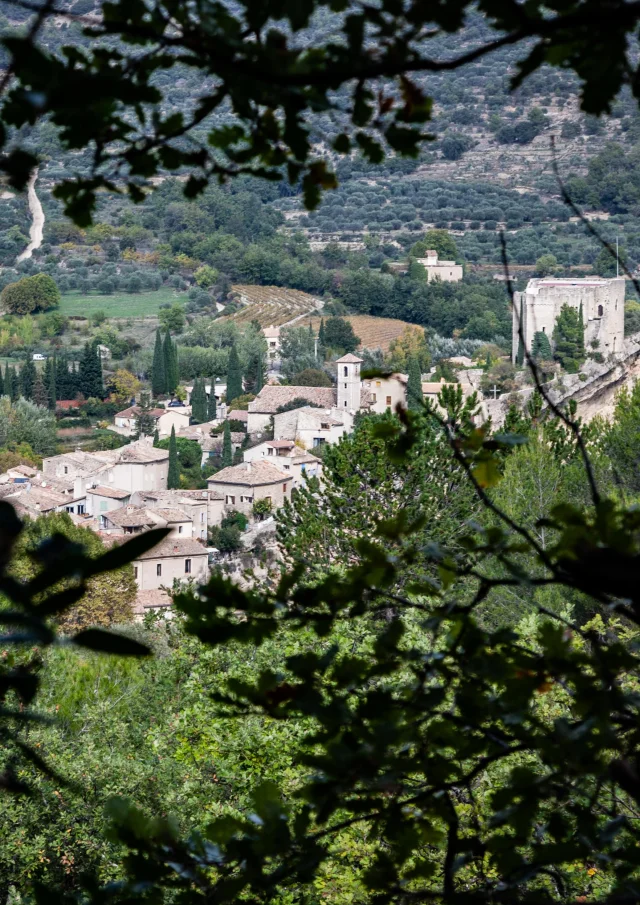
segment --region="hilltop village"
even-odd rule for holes
[[[141,387],[128,406],[116,412],[105,430],[120,445],[114,448],[74,449],[43,457],[41,469],[25,463],[16,464],[0,476],[0,498],[11,503],[20,516],[34,519],[54,513],[66,513],[74,525],[91,530],[108,545],[156,527],[169,529],[167,539],[134,561],[137,613],[170,605],[169,591],[181,582],[202,581],[232,549],[246,549],[256,539],[251,527],[267,538],[275,532],[273,516],[308,480],[315,480],[315,492],[321,494],[324,450],[352,433],[359,418],[390,412],[429,399],[437,406],[443,386],[460,387],[463,399],[476,399],[478,420],[485,420],[498,394],[483,393],[487,375],[480,362],[462,356],[448,360],[448,374],[433,366],[425,373],[416,354],[406,356],[407,370],[363,378],[364,358],[352,351],[333,359],[330,380],[326,371],[307,369],[299,383],[281,377],[283,346],[291,342],[286,329],[270,326],[262,329],[262,350],[257,385],[242,377],[231,355],[227,381],[198,379],[183,386],[167,384],[175,350],[170,340],[158,338],[152,380],[155,402]],[[524,351],[543,360],[552,358],[551,344],[558,319],[572,314],[580,324],[583,344],[599,351],[601,360],[614,361],[624,346],[624,279],[531,279],[525,290],[514,297],[512,350],[513,364],[522,366]],[[209,470],[206,480],[191,488],[178,472],[188,449],[197,472]],[[100,367],[110,349],[96,345],[92,366]],[[318,338],[310,328],[302,329],[318,356]],[[222,529],[234,526],[240,539],[231,544]],[[326,325],[322,320],[319,339],[326,343]],[[425,257],[425,266],[432,266],[433,258]]]

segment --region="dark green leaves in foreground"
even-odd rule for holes
[[[0,786],[15,792],[27,791],[23,782],[17,779],[15,765],[24,757],[40,769],[49,771],[41,757],[18,735],[19,727],[38,717],[27,709],[35,700],[39,685],[40,649],[57,643],[58,638],[50,618],[58,616],[81,600],[91,577],[120,568],[142,553],[156,545],[168,532],[164,529],[156,529],[110,550],[94,560],[86,555],[82,546],[71,542],[62,535],[54,535],[42,543],[31,555],[42,568],[32,580],[23,583],[6,573],[13,545],[20,533],[22,526],[13,508],[5,502],[0,502],[0,592],[2,599],[0,622],[3,631],[0,642],[5,650],[0,665],[0,743],[7,766],[0,778]],[[149,654],[149,648],[133,639],[96,628],[78,632],[64,641],[90,650],[123,656],[143,656]]]
[[[0,146],[6,146],[10,132],[48,117],[58,128],[65,148],[92,149],[93,165],[90,175],[61,183],[54,192],[80,226],[90,223],[97,190],[127,190],[133,201],[142,201],[150,179],[161,171],[189,172],[184,194],[192,198],[213,178],[221,181],[243,172],[300,186],[307,208],[316,207],[323,191],[336,185],[335,176],[317,150],[312,117],[330,113],[339,129],[331,150],[340,154],[358,153],[378,164],[388,152],[415,157],[421,144],[432,137],[423,130],[431,117],[432,101],[427,92],[429,73],[453,70],[502,46],[523,45],[516,85],[545,63],[574,70],[583,83],[582,106],[589,113],[603,113],[625,83],[639,96],[638,62],[626,48],[640,21],[638,5],[620,0],[582,0],[521,3],[516,0],[449,0],[445,3],[399,3],[395,0],[351,6],[334,0],[249,0],[238,6],[170,0],[97,2],[103,18],[81,18],[72,27],[68,44],[56,55],[47,50],[47,36],[59,37],[59,8],[42,4],[42,13],[23,34],[10,33],[2,40],[15,78],[4,100],[1,121],[10,128],[0,135]],[[171,111],[173,78],[156,83],[155,76],[181,65],[200,72],[202,92],[190,112]],[[14,187],[24,186],[36,159],[26,150],[16,146],[0,163]],[[483,12],[492,31],[482,42],[460,34],[470,10]]]

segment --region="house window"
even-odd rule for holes
[[[598,307],[598,316],[601,317],[603,316],[603,307],[604,306],[600,305]]]
[[[84,504],[79,504],[77,508],[77,513],[80,514],[84,514],[85,512],[85,508]]]
[[[290,470],[290,465],[288,464],[283,463],[283,468],[286,470]]]
[[[64,466],[64,474],[68,474],[68,467],[66,466]]]
[[[282,488],[284,493],[286,494],[287,490],[287,483],[283,483]]]
[[[344,386],[345,389],[347,389],[347,383],[345,383]]]
[[[225,499],[226,499],[226,504],[229,505],[235,505],[235,496],[233,495],[227,495]]]
[[[344,406],[347,407],[347,400],[344,401]]]
[[[134,577],[137,581],[138,577],[138,567],[136,566],[134,566]]]
[[[107,521],[105,517],[104,516],[100,516],[100,528],[104,530],[107,526]]]
[[[183,527],[181,524],[178,528],[178,532],[180,535],[183,531]]]
[[[191,559],[186,559],[185,562],[185,574],[190,574],[191,572]]]
[[[381,381],[376,381],[376,387],[381,387]]]
[[[371,394],[372,396],[372,401],[374,404],[377,403],[377,394]]]
[[[392,402],[392,397],[390,396],[386,396],[386,404],[387,406],[391,406]]]
[[[270,455],[274,455],[274,450],[271,446],[269,449],[268,447],[267,454]]]
[[[203,512],[201,512],[200,516],[200,520],[201,524],[203,524],[205,520],[205,513]]]
[[[108,507],[107,501],[102,500],[104,501],[100,501],[99,507],[99,511],[102,512],[107,511],[107,507]]]
[[[316,437],[314,438],[313,439],[313,447],[317,447],[322,445],[326,442],[326,438]]]
[[[162,566],[159,562],[156,567],[156,574],[159,578],[162,574]]]
[[[69,513],[73,513],[74,509],[74,507],[72,506],[67,506],[69,507],[65,507],[66,512]]]
[[[344,366],[344,375],[345,377],[348,376],[348,367],[346,366]]]

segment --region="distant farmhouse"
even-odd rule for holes
[[[579,280],[547,278],[530,280],[524,291],[514,293],[512,340],[512,356],[515,364],[518,353],[519,341],[519,324],[522,319],[522,330],[527,351],[531,351],[534,337],[537,332],[546,334],[552,343],[555,324],[563,306],[567,305],[578,311],[582,305],[585,334],[584,339],[586,347],[597,348],[604,356],[621,353],[624,339],[624,314],[625,278],[604,279],[600,278],[588,278]]]

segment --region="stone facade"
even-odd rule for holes
[[[225,508],[237,510],[247,515],[251,514],[254,502],[263,499],[269,499],[273,510],[282,506],[285,500],[290,498],[292,486],[292,477],[267,461],[243,462],[243,463],[223,469],[208,479],[209,488],[224,499]]]
[[[151,550],[141,556],[133,562],[135,578],[140,592],[164,587],[171,588],[174,580],[202,582],[206,581],[209,573],[207,549],[194,539],[166,538]]]
[[[527,350],[531,351],[534,336],[536,332],[545,333],[553,344],[553,333],[556,321],[563,306],[568,305],[577,310],[582,306],[585,329],[585,348],[590,349],[595,348],[606,357],[622,353],[624,338],[624,310],[625,282],[624,278],[607,279],[591,278],[576,280],[550,278],[529,280],[525,290],[514,294],[512,341],[512,359],[516,361],[519,343],[518,327],[521,316],[523,321],[522,326]]]

